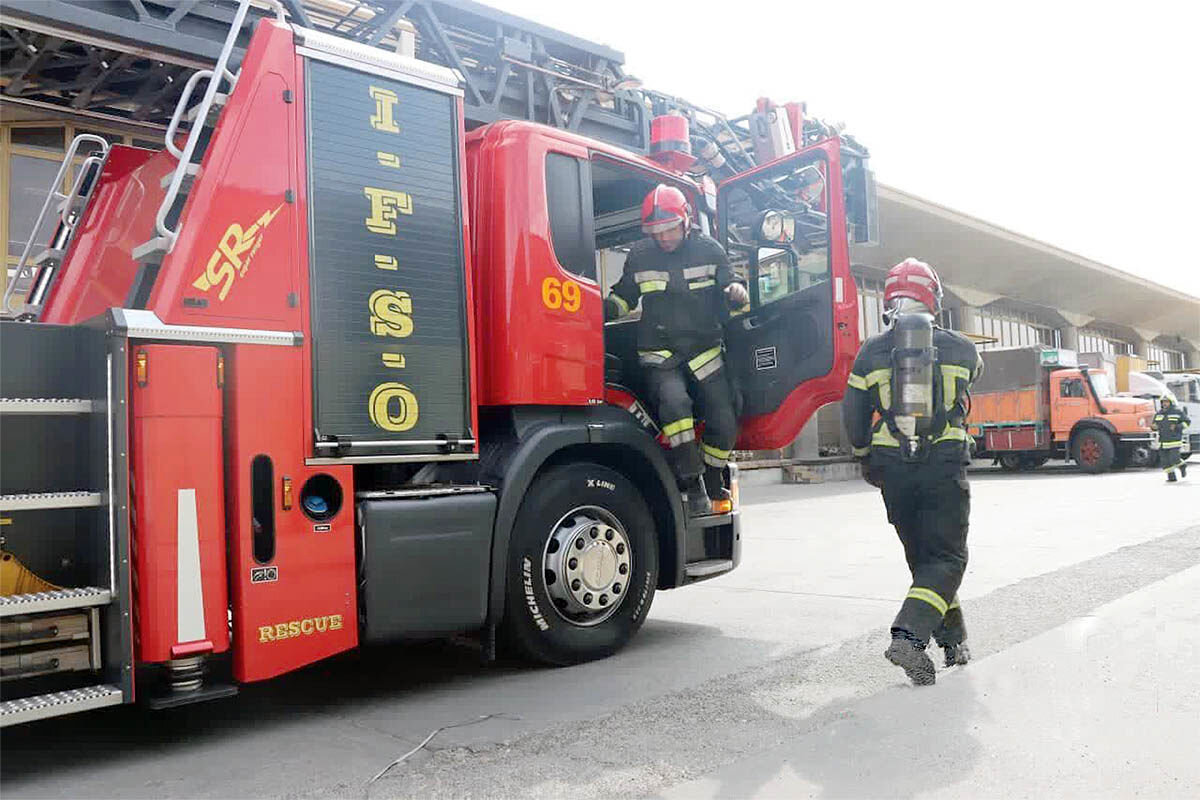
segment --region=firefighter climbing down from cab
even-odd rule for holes
[[[1191,422],[1186,410],[1175,404],[1170,396],[1164,396],[1160,410],[1153,419],[1159,436],[1160,465],[1167,476],[1167,482],[1177,482],[1175,472],[1178,471],[1182,477],[1187,478],[1187,466],[1181,457],[1184,431]]]
[[[711,513],[713,501],[730,498],[725,478],[727,461],[738,435],[733,391],[724,365],[723,326],[731,307],[741,307],[750,301],[745,285],[734,280],[724,250],[716,241],[691,227],[691,209],[681,190],[660,183],[643,199],[642,230],[651,237],[635,244],[628,254],[622,275],[605,302],[606,321],[628,314],[640,301],[643,309],[637,332],[638,357],[660,422],[671,449],[674,466],[687,495],[689,512],[695,515]],[[697,417],[704,420],[703,440],[697,441],[695,431]]]
[[[969,387],[982,373],[982,362],[973,344],[960,334],[937,327],[933,322],[940,309],[942,292],[939,278],[930,266],[911,257],[891,268],[885,282],[885,307],[891,328],[863,343],[853,367],[843,401],[843,415],[856,458],[861,459],[866,480],[881,489],[888,516],[901,541],[913,583],[891,627],[892,641],[884,656],[902,669],[915,685],[935,683],[935,666],[925,651],[931,635],[944,650],[946,667],[969,661],[964,619],[957,595],[966,567],[970,493],[966,478],[968,442],[964,421],[969,411]]]

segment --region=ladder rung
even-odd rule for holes
[[[166,237],[158,236],[134,248],[132,255],[134,261],[142,262],[143,261],[161,261],[161,257],[168,252],[168,242]]]
[[[200,164],[194,163],[190,163],[184,166],[184,177],[181,183],[180,193],[185,193],[189,191],[200,171]],[[165,189],[169,187],[174,175],[174,171],[163,176],[160,182],[160,186]]]
[[[52,261],[60,264],[65,254],[65,250],[54,248],[47,248],[32,259],[32,264],[36,266],[40,266],[47,262]]]
[[[69,206],[65,199],[56,206],[61,217],[67,212],[77,212],[82,210],[89,198],[85,195],[76,194],[71,200]]]
[[[124,701],[121,689],[114,685],[102,684],[84,688],[33,696],[26,698],[5,701],[0,704],[0,727],[120,704]]]
[[[14,511],[93,507],[102,505],[102,496],[100,492],[78,491],[63,492],[0,495],[0,511]]]
[[[205,120],[204,125],[211,125],[219,115],[222,108],[228,101],[228,94],[224,93],[217,93],[214,98]],[[183,120],[190,123],[195,121],[198,112],[202,104],[198,103],[186,112],[183,117]]]
[[[68,398],[0,398],[0,413],[13,414],[51,415],[86,414],[90,413],[94,410],[93,401],[88,399]]]
[[[106,605],[111,602],[111,591],[97,587],[82,587],[61,589],[45,592],[11,595],[0,597],[0,617],[40,613]]]

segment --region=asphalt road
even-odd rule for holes
[[[442,643],[352,653],[266,684],[246,687],[238,698],[154,714],[127,707],[7,729],[0,741],[0,789],[6,797],[727,797],[1106,796],[1183,797],[1200,785],[1200,657],[1200,476],[1168,486],[1156,470],[1094,476],[1052,470],[1020,475],[974,474],[970,567],[961,592],[976,662],[941,674],[935,688],[915,690],[882,657],[887,627],[908,584],[900,549],[875,491],[861,483],[747,486],[744,490],[744,562],[736,572],[701,585],[657,595],[648,622],[629,648],[611,659],[567,669],[539,669],[516,664],[482,665],[471,646]],[[372,783],[372,776],[450,724],[426,745]]]

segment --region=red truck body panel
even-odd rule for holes
[[[135,647],[140,662],[162,662],[195,654],[223,652],[228,649],[225,512],[222,429],[223,419],[217,348],[169,345],[141,345],[131,349],[132,461],[134,509],[133,520]]]
[[[101,314],[109,308],[124,305],[138,267],[131,257],[132,249],[144,242],[154,225],[154,215],[164,194],[160,181],[177,163],[169,154],[113,144],[83,217],[77,225],[67,257],[46,299],[40,322],[74,325]]]

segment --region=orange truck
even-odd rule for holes
[[[984,373],[973,387],[968,429],[975,442],[975,458],[994,458],[1005,471],[1032,470],[1053,459],[1075,461],[1085,473],[1099,473],[1128,466],[1144,466],[1151,461],[1157,436],[1152,425],[1154,410],[1152,401],[1115,396],[1108,372],[1079,365],[1075,351],[1034,346],[983,351]]]

